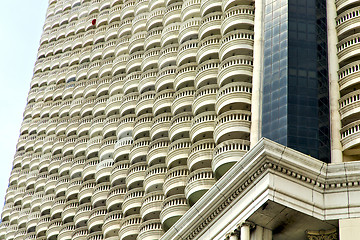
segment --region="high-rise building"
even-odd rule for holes
[[[360,77],[360,2],[352,0],[58,0],[50,0],[17,146],[1,219],[0,240],[56,240],[153,240],[204,239],[256,240],[349,239],[360,239],[360,158]]]

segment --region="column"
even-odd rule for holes
[[[341,120],[339,110],[339,102],[340,94],[338,80],[338,73],[339,68],[337,54],[337,48],[336,46],[338,42],[337,37],[336,24],[335,20],[337,15],[336,9],[335,0],[328,0],[326,4],[327,10],[327,23],[328,45],[328,54],[329,88],[330,114],[330,120],[331,158],[331,163],[338,163],[343,161],[341,140],[340,132],[341,128]]]
[[[250,240],[250,233],[251,223],[247,222],[243,222],[240,226],[240,239],[243,240]]]
[[[261,136],[261,116],[262,94],[262,89],[261,82],[263,75],[263,61],[264,31],[264,27],[263,14],[264,4],[263,0],[256,0],[255,3],[255,11],[254,34],[254,45],[253,58],[254,62],[253,66],[252,92],[251,109],[251,121],[250,144],[251,148],[258,142]]]

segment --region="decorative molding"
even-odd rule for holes
[[[347,195],[350,187],[355,187],[360,193],[360,163],[355,163],[327,164],[311,157],[266,139],[262,138],[256,145],[220,179],[215,184],[169,231],[165,233],[162,239],[176,239],[177,236],[183,239],[190,240],[194,239],[218,217],[233,203],[235,199],[239,199],[251,189],[256,182],[268,173],[287,179],[292,179],[292,181],[300,184],[310,190],[319,192],[324,195],[328,193],[343,191]],[[334,213],[326,217],[326,203],[321,203],[325,205],[319,208],[319,212],[315,213],[313,210],[305,209],[312,213],[314,217],[320,217],[320,219],[334,219]],[[198,218],[190,219],[197,214]],[[304,205],[312,203],[308,202]]]
[[[313,231],[306,231],[307,236],[308,240],[338,240],[338,233],[337,229],[331,229],[333,230],[329,230]]]

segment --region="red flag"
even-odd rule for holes
[[[96,19],[93,19],[92,21],[92,25],[95,25],[96,23]]]

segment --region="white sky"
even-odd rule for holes
[[[0,87],[0,134],[0,151],[1,155],[0,166],[0,210],[2,209],[9,177],[12,167],[12,163],[21,124],[22,120],[22,116],[26,103],[27,94],[29,90],[29,86],[36,57],[45,17],[48,1],[46,0],[27,0],[23,1],[1,0],[2,10],[0,16]]]

